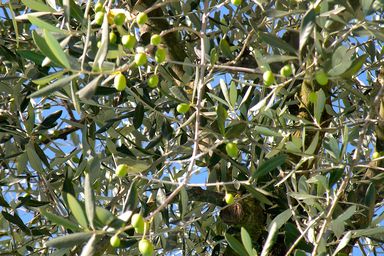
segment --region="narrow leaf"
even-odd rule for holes
[[[58,80],[51,84],[33,93],[29,96],[29,98],[33,98],[37,97],[46,96],[58,90],[63,87],[68,85],[73,79],[79,76],[79,74],[75,74],[73,75],[67,76]]]
[[[343,45],[340,45],[334,52],[332,56],[332,68],[327,73],[331,76],[337,76],[341,75],[347,71],[351,66],[353,62],[352,61],[354,52],[349,49]]]
[[[277,224],[276,222],[272,222],[269,229],[268,236],[262,250],[261,255],[261,256],[265,256],[269,255],[269,253],[273,246],[275,242],[275,239],[277,235],[278,229]]]
[[[59,111],[56,111],[49,115],[44,119],[40,125],[43,127],[52,127],[50,126],[58,120],[61,116],[63,111],[61,110],[57,110]]]
[[[24,224],[23,220],[19,217],[17,213],[15,211],[14,215],[11,214],[5,211],[2,211],[2,214],[5,219],[10,222],[18,226],[22,231],[28,235],[32,234],[31,233],[31,230]]]
[[[38,172],[41,173],[43,172],[43,167],[41,161],[36,152],[33,144],[35,144],[31,142],[26,146],[27,156],[28,154],[28,159],[33,169]]]
[[[97,206],[95,210],[95,215],[97,219],[97,221],[99,221],[102,226],[104,226],[108,225],[114,221],[115,220],[115,216],[109,211],[106,209],[102,207]]]
[[[78,222],[83,228],[87,228],[88,224],[86,216],[81,205],[75,197],[71,194],[68,193],[66,194],[68,202],[68,206],[71,210],[73,215]]]
[[[189,100],[184,90],[181,89],[180,86],[173,86],[169,89],[171,93],[175,98],[181,102],[189,102]]]
[[[143,104],[139,103],[138,103],[135,109],[135,111],[133,119],[134,128],[139,129],[142,124],[144,117],[144,108]]]
[[[225,122],[227,118],[228,114],[226,110],[223,106],[223,105],[219,103],[216,111],[217,115],[216,123],[217,123],[218,128],[221,134],[224,135],[225,133]]]
[[[90,82],[76,93],[79,97],[81,99],[89,99],[93,96],[95,95],[97,88],[99,84],[99,80],[101,79],[102,75],[99,75]]]
[[[316,92],[317,99],[314,105],[314,116],[318,124],[322,123],[321,122],[321,117],[324,110],[325,103],[326,101],[326,97],[324,92],[321,88],[320,90]]]
[[[84,256],[95,255],[96,253],[97,248],[97,244],[98,240],[96,234],[93,234],[92,236],[87,243],[83,248],[82,252],[80,256]]]
[[[226,57],[232,59],[233,57],[232,50],[231,52],[230,46],[227,40],[226,39],[222,39],[221,41],[220,39],[219,45],[220,49],[224,55]]]
[[[247,124],[242,122],[235,122],[228,126],[225,133],[225,137],[229,139],[238,138],[247,128]]]
[[[352,232],[350,231],[348,231],[343,237],[336,248],[333,254],[332,255],[332,256],[336,256],[338,252],[342,250],[345,246],[347,246],[352,236]]]
[[[253,174],[253,178],[261,177],[267,174],[278,167],[279,166],[283,165],[285,163],[287,156],[283,154],[281,154],[267,160],[263,162]]]
[[[82,232],[78,233],[75,233],[62,236],[52,239],[46,242],[45,244],[47,247],[62,248],[70,248],[74,246],[83,244],[84,243],[90,239],[93,234],[94,233],[88,232]]]
[[[57,58],[48,45],[48,44],[45,39],[38,34],[34,29],[32,32],[32,37],[35,43],[38,48],[42,53],[46,57],[50,59],[54,64],[61,67],[62,65],[62,64],[58,58],[57,60]],[[44,62],[43,60],[42,62]]]
[[[60,71],[55,73],[54,73],[44,77],[34,80],[31,81],[34,83],[40,85],[45,85],[52,81],[53,80],[63,76],[65,73],[65,71]]]
[[[43,2],[34,0],[22,0],[23,4],[24,4],[29,8],[36,11],[45,12],[54,12],[56,11],[52,8],[44,4]]]
[[[101,41],[100,48],[99,48],[94,60],[93,65],[93,70],[97,70],[102,67],[102,65],[107,55],[108,49],[109,34],[109,30],[107,14],[104,15],[103,23],[101,29]]]
[[[238,254],[244,256],[248,255],[247,251],[245,249],[239,241],[231,235],[227,233],[225,234],[225,238],[228,243],[233,250]]]
[[[372,235],[383,234],[384,234],[384,227],[374,227],[376,228],[372,228],[364,229],[354,230],[353,233],[352,238],[365,237],[363,236],[367,237]]]
[[[272,221],[268,228],[269,233],[270,232],[274,223],[276,223],[277,230],[278,229],[279,229],[291,218],[292,214],[292,213],[291,209],[287,209],[275,217]]]
[[[40,213],[50,221],[63,227],[67,229],[69,229],[73,231],[78,231],[80,230],[79,225],[61,216],[56,215],[43,209],[40,209]]]
[[[249,256],[255,255],[253,253],[252,240],[249,234],[245,228],[243,227],[241,227],[241,236],[242,242]]]
[[[87,217],[91,228],[94,229],[95,206],[94,198],[91,181],[90,176],[89,172],[85,173],[84,186],[85,207]]]
[[[47,156],[37,143],[34,143],[34,148],[36,153],[40,159],[44,164],[46,167],[50,169],[50,164],[47,158]]]
[[[282,135],[281,134],[270,129],[266,127],[259,126],[255,126],[254,130],[258,133],[262,135],[276,137],[282,137]]]
[[[291,209],[288,209],[276,216],[272,221],[268,228],[268,236],[262,250],[261,256],[265,256],[269,255],[269,253],[273,245],[274,245],[276,236],[279,229],[291,218],[292,214],[292,213]]]
[[[303,18],[300,29],[299,48],[300,52],[301,51],[311,34],[313,30],[315,23],[316,14],[314,9],[310,9],[305,15]]]
[[[275,47],[290,53],[297,55],[297,51],[292,46],[282,39],[270,33],[266,33],[262,32],[259,34],[261,39],[262,40],[268,44],[273,47]]]
[[[55,56],[60,62],[63,66],[69,69],[70,68],[70,64],[66,54],[61,47],[59,43],[51,34],[51,33],[46,30],[45,29],[43,33],[47,44],[50,49]]]
[[[220,85],[220,87],[225,99],[229,106],[231,106],[230,99],[228,92],[227,85],[223,79],[220,79],[219,83]]]
[[[234,108],[237,101],[237,90],[236,85],[233,80],[230,84],[230,103],[232,106]]]
[[[66,31],[56,27],[45,21],[33,15],[28,15],[28,20],[34,25],[42,29],[44,29],[51,32],[66,34],[70,34]]]
[[[289,197],[290,196],[298,200],[314,199],[318,199],[321,198],[321,197],[313,195],[301,193],[294,192],[290,192],[292,193],[289,193]]]

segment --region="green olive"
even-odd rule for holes
[[[147,62],[147,57],[145,53],[137,53],[135,56],[135,62],[137,66],[142,66],[146,64]]]
[[[238,156],[239,152],[239,150],[237,144],[235,143],[229,142],[231,143],[227,143],[225,149],[226,147],[226,151],[228,155],[229,156],[233,158],[236,158]]]
[[[176,109],[178,113],[183,114],[187,113],[189,111],[190,107],[190,105],[186,103],[182,103],[178,105]]]
[[[115,15],[114,18],[114,23],[119,26],[123,25],[126,19],[126,15],[123,13],[119,13]]]
[[[120,242],[121,242],[119,237],[117,236],[119,235],[115,235],[110,238],[110,243],[112,247],[118,247],[120,246]]]
[[[117,91],[123,91],[126,87],[126,79],[124,75],[120,73],[121,74],[117,74],[114,79],[114,86]]]
[[[133,214],[131,218],[131,223],[132,227],[139,229],[144,229],[144,219],[142,215],[143,214],[137,213],[135,214]]]
[[[109,34],[109,43],[112,44],[116,44],[117,40],[117,36],[116,35],[112,30]]]
[[[143,239],[139,241],[138,248],[140,252],[143,256],[152,256],[154,251],[154,247],[152,243],[148,240],[147,239]]]
[[[142,12],[140,13],[136,16],[136,21],[139,25],[143,25],[147,22],[148,18],[147,14]]]
[[[286,65],[282,67],[280,71],[281,76],[286,77],[288,77],[292,75],[292,70],[291,65]]]
[[[242,1],[243,0],[231,0],[231,3],[236,6],[237,6],[241,5]]]
[[[148,86],[151,88],[156,88],[159,82],[159,77],[157,75],[153,75],[149,77],[147,81]]]
[[[100,27],[102,24],[104,19],[105,13],[101,11],[100,12],[96,12],[94,19],[95,24],[99,25]]]
[[[234,198],[233,194],[229,193],[226,193],[225,197],[225,201],[227,204],[231,204],[234,203]]]
[[[95,4],[95,8],[94,9],[96,13],[99,12],[104,11],[104,7],[102,3],[100,2],[98,2]]]
[[[155,45],[155,46],[160,44],[161,43],[161,39],[160,35],[156,34],[155,34],[151,36],[150,43],[151,45]]]
[[[120,177],[121,178],[127,175],[128,171],[128,166],[125,164],[122,164],[118,165],[115,171],[116,176]]]
[[[275,81],[274,75],[273,75],[272,71],[268,70],[264,72],[263,75],[263,80],[265,85],[267,86],[272,85]]]
[[[121,41],[124,47],[128,48],[129,49],[133,49],[136,44],[136,37],[132,34],[128,34],[130,35],[123,35],[121,39]]]
[[[161,47],[158,47],[155,54],[155,59],[157,63],[161,63],[165,61],[166,57],[166,49]]]
[[[380,157],[381,155],[379,152],[375,151],[372,156],[373,161],[374,160]]]

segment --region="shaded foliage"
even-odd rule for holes
[[[157,255],[171,255],[181,252],[186,255],[305,255],[331,255],[351,253],[354,246],[379,253],[384,241],[383,215],[384,121],[383,14],[383,2],[378,0],[314,1],[245,1],[237,6],[238,1],[116,1],[96,2],[23,0],[19,3],[9,2],[1,5],[0,38],[0,183],[1,231],[0,250],[12,255],[45,254],[66,255],[139,255],[138,242],[144,237],[152,242]],[[140,229],[131,225],[131,215],[141,212],[148,224]],[[229,193],[234,194],[235,201],[227,206],[223,197]],[[122,240],[113,248],[108,241],[115,234]],[[128,175],[115,176],[115,170],[121,164]],[[157,33],[161,38],[160,44],[151,45],[151,37]],[[116,25],[113,18],[124,13],[123,25]],[[135,19],[143,13],[149,17],[143,25]],[[148,82],[153,75],[160,77],[158,85]],[[279,71],[287,64],[293,75]],[[129,35],[136,39],[128,44],[123,37]],[[273,72],[268,82],[263,74],[267,71]],[[122,75],[126,78],[114,83],[115,75]]]

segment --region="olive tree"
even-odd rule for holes
[[[234,0],[230,1],[186,0],[129,0],[125,1],[24,0],[1,3],[0,71],[0,191],[1,255],[314,255],[346,255],[358,249],[365,254],[383,252],[384,230],[383,226],[384,122],[383,13],[383,1],[375,0],[310,1],[290,0]]]

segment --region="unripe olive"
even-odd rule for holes
[[[117,91],[123,91],[126,87],[126,79],[124,75],[120,73],[121,74],[117,74],[114,79],[114,86]]]
[[[136,21],[139,25],[143,25],[147,22],[148,18],[147,14],[142,12],[143,13],[139,13],[136,17]]]
[[[140,226],[135,228],[135,232],[138,234],[145,234],[143,233],[147,230],[149,230],[149,224],[148,222],[144,222],[144,225]]]
[[[116,44],[117,40],[117,36],[116,35],[112,30],[109,34],[109,43],[112,44]]]
[[[236,6],[237,6],[241,5],[242,1],[243,0],[231,0],[231,3]]]
[[[281,68],[280,73],[283,77],[288,77],[292,75],[292,70],[291,65],[285,65],[285,66]]]
[[[373,161],[374,160],[380,157],[380,153],[376,151],[375,151],[372,156]]]
[[[268,86],[273,84],[275,80],[274,76],[272,72],[273,71],[268,70],[264,72],[263,75],[263,80],[265,85]]]
[[[165,61],[166,57],[166,49],[161,47],[158,47],[155,54],[155,59],[157,63],[161,63]]]
[[[125,21],[126,17],[124,13],[119,13],[115,15],[114,18],[114,23],[119,26],[123,25]]]
[[[122,164],[118,165],[115,171],[116,176],[120,177],[121,178],[127,175],[128,171],[128,166],[125,164]]]
[[[328,82],[328,75],[322,70],[320,70],[316,72],[315,77],[316,80],[318,84],[322,85],[326,85]]]
[[[147,62],[147,57],[145,53],[137,53],[135,56],[135,62],[137,66],[142,66],[146,64]]]
[[[135,36],[132,34],[128,34],[130,35],[123,35],[121,39],[121,41],[124,47],[128,48],[129,49],[133,49],[136,44],[137,41],[136,40]]]
[[[190,107],[190,105],[186,103],[182,103],[178,105],[176,109],[178,113],[183,114],[184,114],[189,111]]]
[[[150,88],[156,88],[159,82],[159,77],[157,75],[153,75],[149,77],[147,83]]]
[[[237,145],[238,144],[234,143],[231,142],[226,144],[226,151],[228,155],[229,156],[233,158],[236,158],[238,156],[239,150]]]
[[[131,218],[131,223],[132,227],[139,229],[144,229],[144,219],[142,215],[143,214],[137,213],[135,215],[134,213],[132,217]]]
[[[102,25],[105,13],[101,11],[100,12],[96,12],[94,19],[95,24],[99,25],[100,26]]]
[[[119,235],[115,235],[110,238],[110,243],[112,247],[118,247],[120,246],[120,242],[121,242],[119,237],[117,236]]]
[[[150,43],[151,45],[155,45],[155,46],[160,44],[161,43],[161,39],[160,35],[156,34],[155,34],[151,36]]]
[[[147,239],[143,239],[139,241],[138,248],[142,255],[145,256],[152,256],[154,251],[154,247],[152,243],[148,240]]]
[[[97,2],[94,9],[96,13],[99,12],[104,11],[104,8],[102,3],[101,2]]]
[[[234,202],[234,198],[233,194],[229,193],[226,193],[225,198],[225,202],[228,204],[232,204]]]

